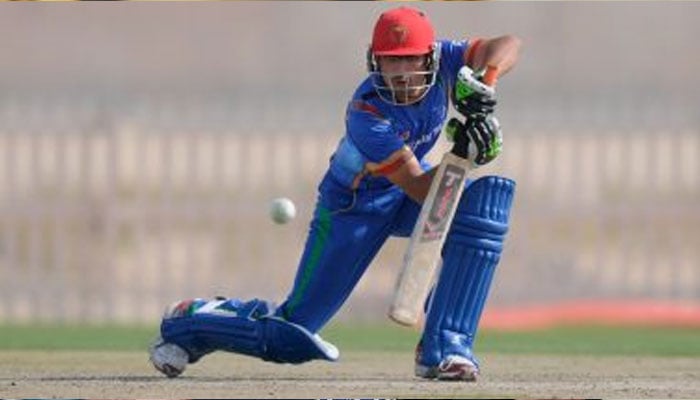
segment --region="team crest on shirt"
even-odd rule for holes
[[[400,139],[404,141],[405,142],[409,140],[410,138],[410,131],[404,131],[398,135]]]

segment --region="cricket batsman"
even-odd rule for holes
[[[516,64],[521,40],[511,35],[455,41],[436,40],[433,26],[425,13],[412,7],[403,6],[384,11],[376,21],[366,58],[368,73],[348,102],[345,114],[345,131],[318,187],[318,198],[292,289],[279,307],[264,299],[242,300],[234,298],[196,299],[181,301],[170,306],[163,316],[159,335],[149,349],[151,362],[157,370],[172,378],[182,373],[188,365],[215,351],[235,352],[273,362],[297,364],[317,359],[336,361],[340,351],[317,334],[336,314],[389,236],[410,237],[436,171],[422,159],[435,144],[446,121],[450,104],[465,118],[451,125],[454,142],[452,152],[478,166],[491,162],[501,151],[502,133],[495,115],[495,97],[469,88],[470,82],[461,81],[457,73],[467,65],[477,78],[488,66],[497,65],[500,77]],[[480,318],[507,231],[515,183],[506,177],[489,176],[467,181],[442,250],[442,269],[428,299],[416,299],[426,304],[424,329],[416,349],[415,376],[428,379],[474,381],[479,373],[479,364],[472,351]]]

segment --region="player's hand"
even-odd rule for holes
[[[475,92],[472,93],[472,94],[460,100],[455,99],[455,108],[460,114],[469,119],[478,115],[482,115],[483,116],[492,114],[494,112],[497,101],[492,97]]]
[[[485,71],[480,73],[476,73],[466,66],[463,66],[458,73],[455,85],[453,102],[455,107],[458,112],[468,119],[474,116],[481,115],[489,115],[494,112],[496,104],[495,93],[494,89],[483,82]]]
[[[487,164],[497,157],[502,152],[503,140],[500,125],[497,119],[492,115],[477,115],[467,120],[466,124],[461,122],[457,119],[453,118],[448,121],[447,130],[448,136],[452,136],[454,143],[452,153],[462,158],[470,160],[473,166],[476,167]]]

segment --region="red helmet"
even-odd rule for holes
[[[374,55],[418,55],[427,54],[432,51],[435,40],[435,35],[433,27],[426,14],[414,8],[403,6],[382,13],[375,26],[372,39],[371,50]]]
[[[425,83],[418,86],[405,87],[409,90],[416,89],[422,91],[422,95],[416,98],[410,103],[404,102],[400,104],[411,104],[422,99],[435,82],[435,77],[439,68],[439,58],[440,52],[438,44],[435,40],[435,34],[432,24],[425,13],[412,7],[403,6],[386,11],[381,14],[375,25],[371,43],[367,53],[367,64],[376,90],[382,99],[393,104],[399,104],[396,91],[385,82],[377,60],[377,56],[406,56],[427,55],[426,70],[415,74],[425,76]]]

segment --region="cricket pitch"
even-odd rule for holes
[[[700,398],[700,358],[678,357],[611,356],[607,357],[481,354],[482,376],[477,383],[424,381],[413,377],[412,354],[385,352],[348,352],[336,363],[318,361],[296,366],[267,363],[248,357],[223,353],[216,353],[191,366],[181,377],[173,379],[164,378],[150,366],[146,352],[62,351],[3,351],[0,355],[0,398],[178,398],[384,398],[405,397],[482,398]]]

